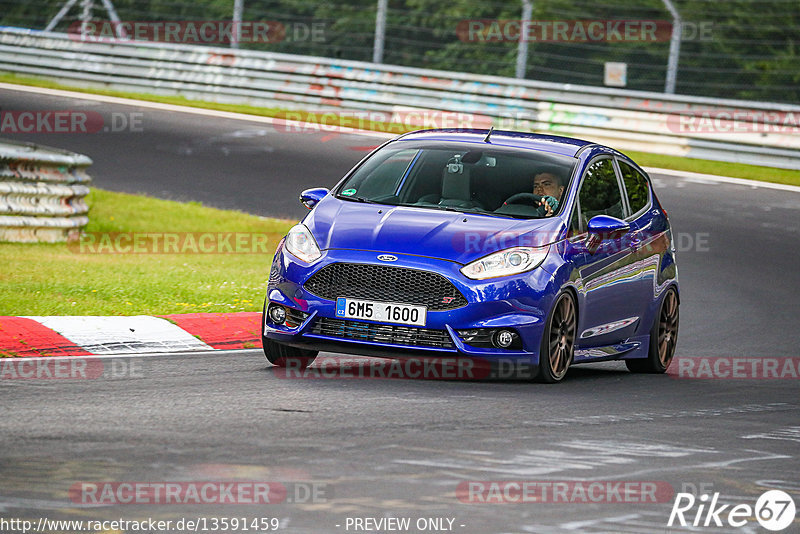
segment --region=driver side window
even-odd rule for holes
[[[596,161],[589,166],[585,172],[579,195],[579,200],[582,226],[584,230],[589,220],[595,216],[602,214],[624,219],[624,213],[621,194],[615,170],[611,159],[605,158]]]

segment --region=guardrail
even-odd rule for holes
[[[0,242],[56,242],[73,240],[79,237],[81,228],[88,223],[88,208],[84,199],[89,192],[88,183],[92,180],[84,170],[93,162],[83,155],[46,147],[3,140],[0,144]]]
[[[542,82],[257,51],[162,43],[103,40],[81,41],[77,35],[6,28],[0,30],[0,70],[45,77],[71,84],[157,94],[181,95],[191,99],[294,109],[380,111],[396,111],[413,109],[457,112],[489,117],[497,127],[564,134],[610,144],[621,149],[796,169],[800,169],[800,105],[716,99]]]

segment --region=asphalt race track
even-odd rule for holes
[[[121,192],[144,193],[175,200],[194,200],[225,209],[235,209],[276,217],[301,218],[306,210],[297,201],[298,193],[309,184],[332,187],[370,148],[382,141],[371,136],[339,134],[311,129],[292,130],[258,122],[227,120],[209,116],[156,110],[134,106],[114,106],[95,101],[53,97],[0,89],[0,107],[1,111],[62,110],[101,112],[109,129],[135,121],[136,127],[114,132],[99,132],[94,134],[50,133],[27,135],[10,135],[3,131],[3,137],[50,145],[89,155],[95,160],[90,172],[98,187]]]
[[[0,380],[3,415],[0,424],[0,508],[1,517],[83,519],[278,518],[280,532],[389,532],[356,528],[355,518],[445,519],[444,528],[406,531],[482,533],[507,532],[765,532],[752,516],[743,527],[667,527],[674,496],[647,503],[590,501],[506,503],[463,502],[455,494],[460,483],[498,481],[651,481],[690,493],[719,494],[718,504],[753,504],[768,489],[784,489],[800,505],[799,379],[765,380],[697,379],[629,374],[620,362],[573,367],[563,384],[548,386],[519,381],[287,379],[266,363],[259,349],[225,354],[179,354],[103,359],[107,376],[94,380]],[[0,90],[0,109],[91,109],[102,114],[141,112],[142,131],[95,134],[35,134],[2,136],[60,147],[90,155],[95,163],[90,169],[97,187],[204,203],[269,216],[300,218],[305,211],[296,201],[300,189],[331,185],[379,139],[361,135],[284,131],[269,124]],[[796,299],[800,282],[800,193],[655,175],[655,188],[671,219],[678,241],[682,300],[678,358],[729,357],[776,358],[800,356],[800,310]],[[282,482],[290,492],[284,502],[265,505],[125,504],[88,506],[71,501],[67,492],[75,483],[107,481],[215,481],[232,479]],[[784,532],[800,532],[799,518]],[[318,497],[307,497],[311,484]],[[685,517],[694,520],[696,505]]]

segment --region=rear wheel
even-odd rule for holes
[[[638,359],[626,360],[626,365],[631,372],[640,373],[664,373],[669,366],[673,358],[677,342],[679,321],[679,308],[677,292],[671,287],[664,296],[659,312],[651,329],[648,357],[644,359]]]
[[[539,359],[539,371],[536,378],[538,382],[549,383],[559,382],[564,378],[573,359],[575,335],[577,324],[576,305],[571,293],[564,291],[558,296],[548,319],[542,338]]]
[[[263,333],[263,326],[266,321],[266,302],[262,314],[262,346],[266,359],[272,364],[279,367],[285,367],[297,369],[304,369],[310,365],[315,359],[319,351],[304,349],[283,345],[265,337]]]

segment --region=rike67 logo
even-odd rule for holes
[[[791,496],[782,490],[769,490],[762,494],[757,500],[754,507],[747,503],[735,504],[719,504],[719,492],[714,492],[709,501],[709,494],[704,494],[697,498],[692,493],[678,493],[675,498],[667,526],[698,527],[728,527],[739,528],[745,526],[754,516],[760,526],[770,531],[781,531],[792,525],[796,514],[795,504]]]

